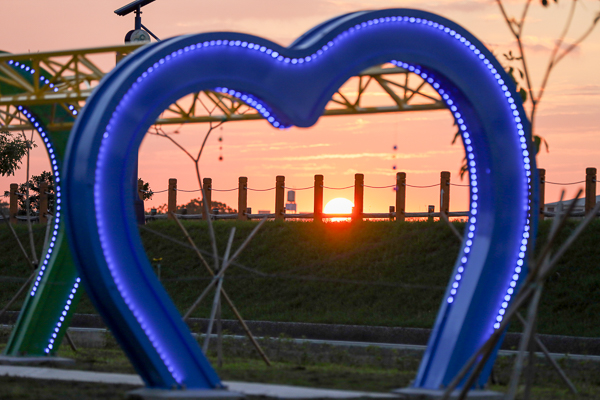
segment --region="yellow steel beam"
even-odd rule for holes
[[[62,107],[72,106],[79,110],[105,75],[114,67],[116,60],[140,47],[141,43],[83,49],[21,54],[0,54],[0,80],[3,85],[10,84],[17,92],[0,93],[0,108],[4,114],[0,116],[0,123],[10,129],[27,129],[28,124],[15,116],[5,117],[11,112],[16,112],[15,105],[55,104]],[[434,90],[418,76],[405,69],[387,64],[369,68],[352,78],[335,93],[324,112],[323,116],[369,114],[408,111],[424,111],[445,109],[445,105]],[[217,92],[206,91],[190,94],[167,108],[157,121],[159,125],[173,124],[255,120],[262,119],[259,113],[238,99]],[[35,70],[32,83],[18,73],[14,66],[16,62],[27,65]],[[70,128],[72,124],[51,120],[47,128],[51,130],[62,130]]]

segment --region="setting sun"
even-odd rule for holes
[[[353,202],[345,198],[336,198],[331,200],[325,205],[324,212],[326,214],[351,214],[354,206]],[[343,221],[348,220],[348,218],[332,218],[331,221]]]

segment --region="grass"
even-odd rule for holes
[[[431,328],[433,323],[459,247],[447,226],[438,222],[378,222],[317,224],[300,222],[268,222],[238,261],[251,270],[233,266],[227,273],[224,287],[247,320],[261,320]],[[600,335],[600,267],[600,219],[590,225],[576,244],[562,259],[558,268],[546,284],[539,316],[540,333],[595,337]],[[142,229],[141,235],[150,260],[161,258],[163,284],[180,310],[185,311],[206,285],[209,278],[193,251]],[[6,227],[0,228],[0,275],[24,279],[27,273],[23,260]],[[237,221],[220,221],[214,224],[219,244],[219,253],[223,254],[230,228],[237,227],[234,249],[239,245],[257,223]],[[206,224],[198,221],[183,221],[201,250],[210,250]],[[174,222],[156,221],[146,226],[181,241],[186,240]],[[4,280],[0,293],[0,302],[6,302],[18,288],[20,282]],[[192,317],[208,317],[211,301],[205,301]],[[540,224],[538,243],[543,242],[549,231],[549,220]],[[76,312],[94,313],[91,303],[84,297]],[[562,241],[575,226],[574,222],[568,224],[561,237]],[[26,226],[17,226],[19,235],[26,238]],[[224,307],[224,318],[234,318],[229,309]],[[38,243],[43,239],[43,229],[37,229]],[[18,302],[12,308],[17,311],[22,304]],[[455,223],[460,231],[465,224]]]
[[[247,341],[239,340],[226,340],[224,344],[225,357],[223,366],[216,370],[224,381],[236,381],[279,384],[333,389],[384,392],[408,386],[416,373],[421,355],[417,352],[405,352],[375,348],[357,349],[318,345],[314,346],[293,343],[285,338],[265,340],[261,343],[273,361],[273,367],[266,367],[251,349]],[[123,398],[125,392],[137,388],[133,386],[79,383],[0,377],[0,399],[79,399],[86,400],[110,398]],[[75,363],[71,368],[80,370],[125,373],[135,373],[123,353],[113,341],[104,349],[81,349],[76,354],[66,346],[61,346],[59,356],[73,358]],[[594,399],[600,397],[600,363],[596,361],[583,361],[563,359],[559,362],[579,390],[581,399]],[[532,399],[564,400],[575,398],[566,389],[555,373],[542,359],[537,366]],[[495,382],[489,389],[506,392],[514,357],[499,357],[494,368]],[[212,364],[216,365],[214,350],[208,354]]]

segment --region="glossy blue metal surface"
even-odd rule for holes
[[[447,384],[462,365],[494,330],[526,268],[523,246],[533,239],[528,236],[535,224],[536,212],[528,218],[530,189],[536,182],[528,123],[513,84],[493,55],[473,36],[454,23],[436,15],[415,10],[395,9],[349,14],[321,24],[287,48],[257,37],[235,33],[210,33],[179,37],[143,47],[109,74],[86,105],[72,132],[67,157],[65,187],[68,232],[88,293],[148,386],[160,387],[181,386],[200,388],[219,388],[220,381],[189,332],[164,289],[156,279],[144,251],[135,221],[130,180],[135,168],[134,157],[147,130],[165,108],[179,98],[194,91],[212,89],[232,94],[256,108],[274,127],[311,126],[316,122],[333,93],[349,78],[368,67],[392,61],[419,74],[440,93],[459,125],[470,165],[471,213],[460,253],[414,386],[435,389]]]

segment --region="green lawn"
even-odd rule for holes
[[[365,222],[357,224],[347,223],[268,222],[238,260],[242,267],[234,266],[226,273],[225,288],[246,319],[280,321],[413,327],[430,328],[433,324],[459,245],[447,226],[438,222]],[[563,257],[558,268],[546,284],[539,316],[540,333],[600,337],[600,219],[589,226],[574,247]],[[141,234],[149,259],[162,258],[161,271],[163,283],[181,312],[186,310],[210,279],[192,250],[143,229]],[[0,226],[0,275],[7,277],[1,283],[0,302],[6,302],[18,288],[20,282],[13,280],[27,277],[27,271],[18,250],[5,226]],[[221,255],[224,249],[231,227],[237,227],[234,250],[251,231],[257,222],[220,221],[215,224]],[[183,221],[200,249],[210,251],[206,223],[197,221]],[[150,222],[146,227],[185,243],[185,237],[173,221]],[[211,300],[207,300],[192,317],[208,317]],[[85,297],[76,312],[84,313],[96,312]],[[549,229],[549,221],[541,223],[538,242],[543,242]],[[16,226],[20,236],[26,237],[26,226]],[[569,223],[561,239],[574,229],[575,223]],[[228,308],[224,306],[224,318],[234,318]],[[37,239],[43,238],[43,229],[37,228]],[[22,304],[18,301],[11,309],[18,310]],[[457,229],[462,230],[464,225],[456,222]]]

